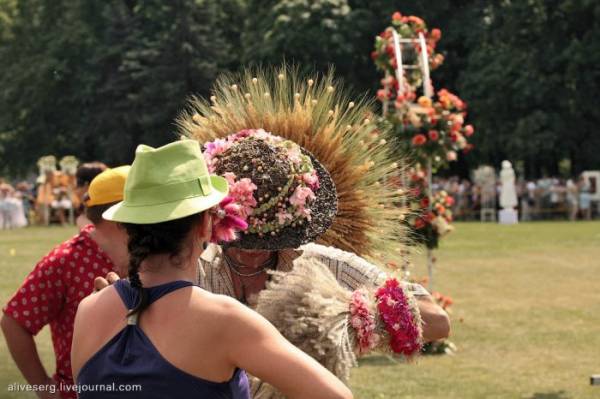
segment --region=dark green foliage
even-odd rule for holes
[[[74,154],[83,160],[98,159],[114,165],[132,161],[135,146],[141,142],[153,145],[165,144],[175,138],[173,120],[190,94],[206,95],[222,63],[232,61],[225,58],[227,45],[220,32],[217,17],[220,13],[217,0],[143,1],[109,1],[101,2],[45,0],[19,1],[12,20],[12,37],[0,42],[0,134],[4,169],[14,173],[32,168],[39,156],[50,153],[58,155]]]
[[[242,65],[294,62],[306,70],[326,70],[331,64],[357,94],[368,90],[373,95],[381,79],[370,58],[375,36],[387,26],[394,11],[421,16],[430,28],[439,27],[444,34],[438,48],[447,59],[432,75],[436,86],[456,93],[469,104],[469,122],[476,126],[475,151],[454,165],[450,173],[463,173],[482,162],[498,165],[504,157],[523,165],[528,176],[558,173],[559,162],[569,158],[573,174],[584,169],[600,168],[600,135],[595,131],[600,124],[600,108],[596,99],[600,84],[600,2],[593,0],[535,0],[527,1],[483,0],[396,1],[392,0],[181,0],[171,1],[145,0],[69,1],[65,0],[0,0],[0,173],[13,175],[33,170],[38,156],[74,154],[83,160],[99,159],[115,165],[132,160],[134,147],[141,142],[158,145],[175,139],[173,120],[189,94],[206,95],[218,72],[239,69]]]

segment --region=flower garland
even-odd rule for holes
[[[416,104],[404,103],[397,108],[395,113],[389,114],[387,119],[393,126],[393,133],[397,138],[402,151],[410,150],[418,162],[424,164],[431,159],[435,168],[443,167],[447,162],[456,161],[459,152],[466,154],[472,150],[474,146],[467,141],[475,132],[473,126],[465,123],[467,104],[457,96],[445,89],[437,92],[437,99],[433,100],[423,96],[419,97]]]
[[[423,33],[426,44],[426,49],[431,71],[443,64],[444,59],[443,55],[435,52],[436,45],[441,38],[441,31],[436,28],[429,31],[424,21],[416,16],[405,16],[396,11],[392,16],[391,26],[375,38],[375,50],[370,54],[377,68],[383,71],[388,75],[389,79],[382,82],[384,89],[380,91],[379,96],[386,95],[386,100],[396,100],[402,102],[411,98],[417,87],[421,85],[423,77],[420,68],[404,71],[405,96],[398,96],[398,81],[394,78],[397,64],[392,31],[396,30],[402,39],[412,39],[413,52],[403,52],[403,63],[408,64],[418,64],[421,50],[419,39],[419,33]]]
[[[422,344],[422,333],[419,313],[416,304],[411,302],[396,278],[389,278],[385,283],[383,287],[378,288],[375,294],[377,302],[377,307],[379,315],[385,326],[385,330],[390,334],[390,348],[396,353],[402,354],[408,357],[417,354],[421,350]]]
[[[408,187],[403,188],[408,190],[411,201],[408,205],[410,209],[410,214],[405,218],[404,223],[409,229],[411,238],[415,244],[424,244],[430,249],[436,249],[439,243],[439,239],[454,229],[452,225],[453,217],[451,208],[454,204],[454,198],[443,190],[433,194],[431,208],[429,201],[426,176],[424,171],[418,166],[408,170]]]
[[[378,91],[377,96],[380,101],[391,104],[390,110],[384,118],[391,127],[392,133],[396,138],[395,143],[402,155],[408,152],[414,154],[415,160],[424,165],[431,159],[434,168],[444,167],[448,162],[457,160],[459,152],[467,153],[473,149],[473,145],[468,142],[468,138],[474,134],[474,126],[465,124],[467,104],[459,97],[445,89],[438,90],[436,98],[431,99],[424,96],[418,97],[416,88],[422,85],[422,72],[420,68],[406,69],[402,78],[404,90],[400,94],[396,71],[397,64],[392,31],[397,31],[402,38],[411,40],[415,51],[402,53],[406,55],[405,64],[418,65],[419,61],[420,43],[418,39],[420,33],[424,34],[430,70],[436,69],[443,61],[443,56],[435,52],[436,46],[441,37],[441,31],[437,29],[428,30],[427,26],[421,18],[414,16],[405,16],[397,12],[393,14],[391,26],[375,38],[375,51],[371,54],[377,68],[387,74],[381,81],[383,88]]]
[[[367,295],[366,291],[361,289],[353,291],[350,306],[350,322],[356,333],[358,344],[358,354],[363,354],[367,353],[376,347],[380,341],[381,337],[376,331],[376,323],[375,316],[369,311]]]

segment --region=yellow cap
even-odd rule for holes
[[[106,170],[99,174],[92,180],[88,189],[88,193],[89,199],[84,203],[88,207],[107,204],[122,201],[125,183],[130,169],[130,165],[128,165]]]

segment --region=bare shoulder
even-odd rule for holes
[[[113,316],[119,313],[118,309],[120,309],[117,305],[122,302],[114,286],[110,286],[98,292],[91,294],[86,297],[79,303],[77,313],[79,318],[85,318],[93,312],[94,318],[105,316]],[[124,306],[121,306],[123,312],[125,312]]]
[[[192,301],[193,310],[205,313],[212,314],[226,320],[241,313],[245,312],[247,308],[236,300],[235,299],[225,295],[215,294],[208,291],[200,287],[195,287],[193,292]]]
[[[205,320],[208,319],[214,322],[214,327],[221,326],[216,329],[222,332],[227,332],[231,335],[235,335],[252,330],[261,330],[268,322],[256,312],[239,302],[235,299],[225,295],[215,294],[198,287],[194,288],[194,296],[193,305],[195,313]]]

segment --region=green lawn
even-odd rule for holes
[[[489,224],[457,224],[457,230],[444,240],[437,256],[436,289],[454,298],[452,339],[460,349],[455,356],[431,357],[422,358],[413,364],[401,364],[384,357],[368,357],[352,374],[352,385],[356,398],[461,398],[579,399],[600,397],[600,387],[589,387],[589,375],[600,374],[600,222],[560,223],[556,222],[501,226]],[[0,231],[0,302],[5,302],[37,260],[55,244],[73,234],[75,229],[54,228],[32,228],[16,231]],[[21,397],[27,396],[10,396],[6,389],[8,383],[22,381],[2,340],[0,347],[0,398]],[[52,353],[48,332],[45,328],[37,339],[45,364],[52,371]],[[418,262],[415,274],[425,274],[423,262]]]

